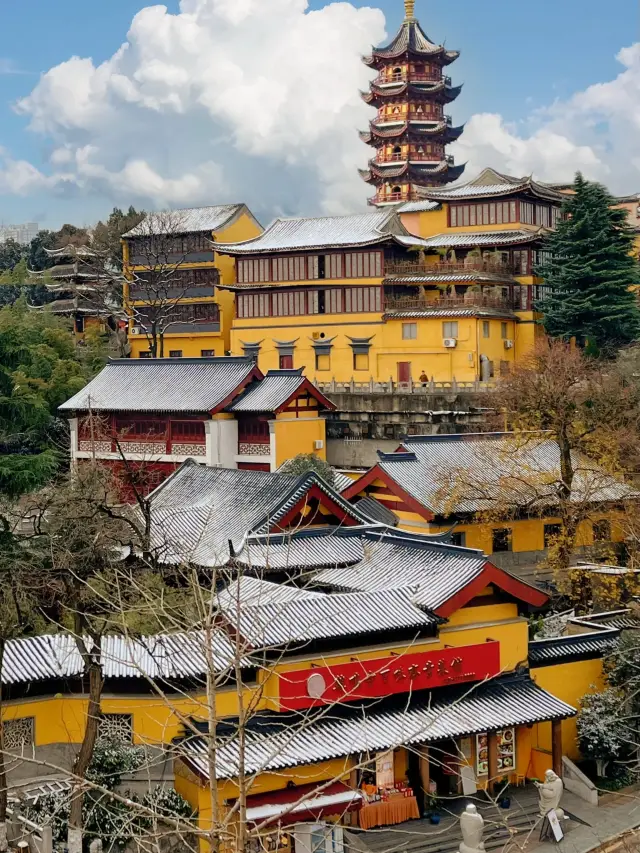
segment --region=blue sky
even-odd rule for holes
[[[430,37],[462,52],[450,72],[456,81],[465,83],[463,94],[450,110],[461,123],[478,114],[498,114],[518,137],[533,133],[540,125],[540,110],[545,111],[544,121],[560,128],[563,117],[546,115],[555,102],[562,104],[597,84],[613,81],[622,69],[615,54],[639,40],[640,14],[638,0],[542,0],[521,4],[508,0],[417,0],[416,13]],[[5,35],[0,48],[0,149],[14,161],[25,161],[46,176],[53,170],[49,158],[62,139],[67,146],[77,146],[79,136],[67,137],[65,127],[34,132],[26,128],[34,114],[17,114],[13,106],[36,88],[41,74],[75,56],[92,58],[95,66],[111,57],[124,40],[134,15],[148,3],[133,0],[0,0],[0,17]],[[33,189],[18,193],[0,190],[0,221],[20,221],[34,218],[53,227],[65,220],[89,223],[117,203],[145,203],[144,190],[137,189],[129,200],[123,184],[83,183],[82,189],[64,182],[53,189],[33,182]],[[387,32],[394,32],[402,20],[402,0],[381,0],[369,3],[351,0],[354,7],[378,6],[386,16]],[[597,116],[583,122],[599,136],[602,150],[616,146],[606,138],[610,130],[609,120]],[[173,154],[156,160],[163,168],[184,169]],[[629,191],[640,190],[638,167],[628,172]],[[368,154],[364,146],[352,165],[342,163],[342,168],[364,167]],[[163,133],[179,132],[181,116],[173,116],[173,124],[162,124]],[[572,139],[572,145],[593,145],[585,129],[585,138]],[[310,0],[309,8],[317,11],[328,5],[320,0]],[[320,204],[327,210],[327,201],[309,196],[310,207]],[[193,134],[203,131],[198,117],[193,117]],[[92,133],[83,128],[82,140],[93,144]],[[179,12],[177,1],[165,4],[171,13]],[[260,0],[265,8],[276,1],[282,7],[282,0]],[[292,207],[303,202],[295,198],[287,202]],[[264,206],[278,207],[275,198]],[[265,187],[266,194],[275,192],[274,187]],[[151,205],[159,198],[146,198]]]

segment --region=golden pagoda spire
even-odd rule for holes
[[[414,18],[415,0],[404,0],[405,10],[405,20],[410,20]]]

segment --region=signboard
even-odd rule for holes
[[[496,732],[498,743],[497,768],[500,772],[514,771],[515,767],[515,728],[507,728]],[[488,734],[476,735],[476,770],[478,775],[487,775],[488,771]]]
[[[564,832],[562,826],[561,826],[555,809],[551,809],[547,814],[546,817],[552,830],[555,840],[559,843],[564,837]]]
[[[393,788],[394,784],[394,754],[393,749],[389,751],[378,753],[376,757],[376,786],[379,788]]]
[[[430,689],[454,684],[481,680],[498,674],[500,670],[499,641],[492,641],[480,644],[428,652],[410,653],[378,659],[358,661],[331,666],[279,673],[280,708],[284,710],[296,710],[324,704],[379,698],[394,694]]]

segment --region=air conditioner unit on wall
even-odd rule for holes
[[[324,446],[324,441],[320,439],[318,440],[314,440],[314,449],[319,450],[321,450]]]
[[[455,348],[457,344],[457,339],[455,338],[447,338],[443,339],[443,346],[446,348]]]
[[[133,335],[139,335],[141,331],[140,328],[140,327],[133,326],[130,330],[130,334]]]
[[[513,348],[514,345],[514,341],[510,339],[505,339],[504,342],[504,347],[505,349],[509,349]]]

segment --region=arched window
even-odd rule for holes
[[[400,194],[401,192],[402,191],[400,186],[394,186],[391,188],[391,192],[395,194]]]
[[[402,76],[402,68],[400,67],[395,67],[392,72],[392,76],[397,79],[400,79]]]
[[[397,145],[393,147],[393,154],[400,154],[402,153],[402,149],[401,146]]]

